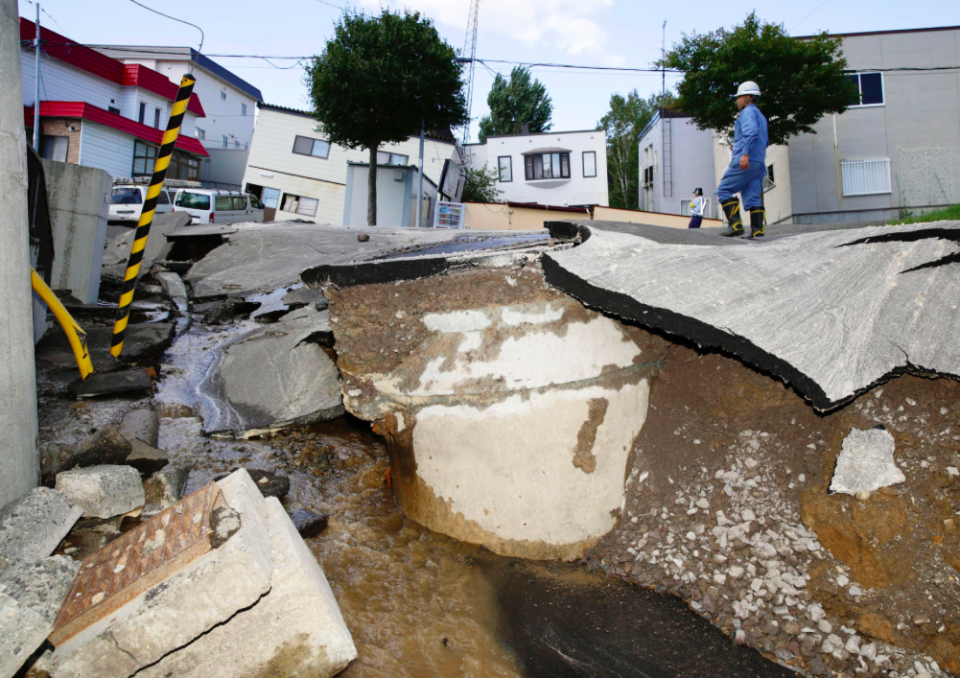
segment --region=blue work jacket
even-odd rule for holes
[[[765,157],[768,140],[767,120],[756,106],[751,104],[739,113],[735,126],[734,144],[732,152],[732,163],[739,163],[741,155],[747,155],[752,163],[755,162],[765,164]]]

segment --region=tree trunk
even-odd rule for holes
[[[367,218],[369,226],[377,226],[377,179],[378,173],[377,160],[378,144],[372,144],[369,149],[368,199],[368,203]]]

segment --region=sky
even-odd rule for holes
[[[960,25],[960,13],[954,0],[903,1],[897,0],[767,0],[761,5],[746,0],[665,2],[656,3],[621,0],[480,0],[477,57],[517,62],[649,68],[660,55],[665,31],[667,49],[686,34],[707,32],[741,22],[754,8],[762,20],[783,24],[790,35],[807,35],[821,31],[840,33]],[[433,19],[441,36],[459,50],[463,50],[470,0],[163,0],[140,0],[143,4],[195,24],[204,31],[203,53],[210,55],[307,56],[321,53],[344,6],[378,14],[382,7],[417,10]],[[196,29],[153,14],[130,0],[41,0],[41,24],[80,43],[199,46],[200,34]],[[592,129],[608,110],[611,95],[636,89],[643,97],[659,91],[663,85],[660,73],[612,73],[533,67],[532,74],[545,85],[554,103],[554,131]],[[266,102],[301,109],[310,108],[301,65],[296,60],[210,57],[260,89]],[[511,64],[476,65],[472,118],[472,140],[476,141],[476,121],[488,111],[486,101],[496,71],[509,75]],[[28,0],[18,0],[21,15],[33,19],[37,8]],[[676,76],[666,75],[666,86],[669,90]]]

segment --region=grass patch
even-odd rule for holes
[[[889,222],[889,225],[894,225],[920,223],[947,220],[960,220],[960,204],[947,207],[916,216],[910,216],[906,218]]]

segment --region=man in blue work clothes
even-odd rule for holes
[[[725,172],[717,190],[718,199],[727,218],[730,229],[720,234],[726,237],[736,237],[744,234],[739,201],[735,194],[739,192],[743,200],[743,208],[750,212],[751,233],[747,238],[754,239],[764,236],[764,212],[762,200],[762,179],[766,172],[765,157],[768,140],[767,121],[755,104],[760,92],[758,85],[752,81],[746,81],[739,86],[735,95],[739,114],[736,122],[731,164]]]

